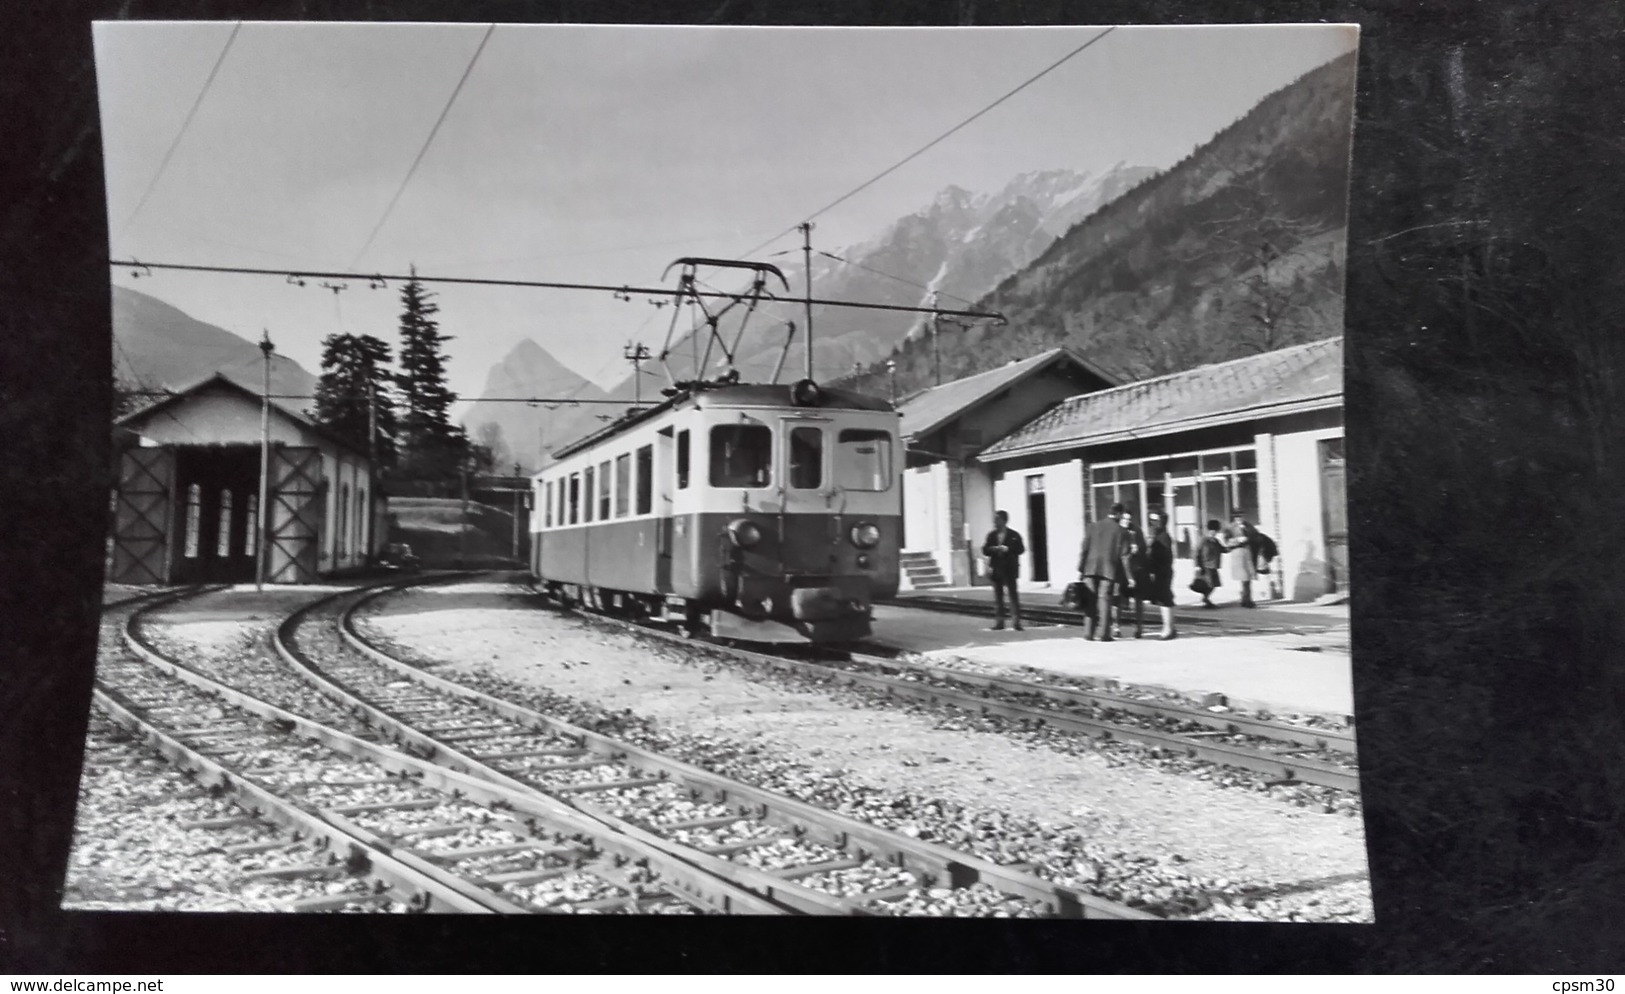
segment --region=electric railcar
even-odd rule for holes
[[[872,602],[892,596],[898,587],[901,534],[901,449],[897,411],[885,401],[803,381],[792,385],[726,384],[690,387],[651,409],[634,413],[559,451],[556,463],[533,477],[532,571],[549,595],[566,602],[582,602],[599,610],[681,620],[693,631],[757,641],[845,642],[869,635]]]

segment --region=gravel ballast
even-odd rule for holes
[[[1371,920],[1362,828],[1359,818],[1288,805],[1257,791],[1229,789],[1088,748],[1066,753],[979,729],[975,717],[923,708],[877,707],[851,693],[823,689],[762,673],[548,610],[521,588],[499,582],[413,589],[375,601],[360,618],[362,632],[455,680],[481,675],[568,697],[650,723],[662,733],[736,743],[741,753],[809,767],[812,777],[837,776],[859,790],[934,799],[942,809],[970,811],[979,825],[1039,823],[1051,830],[1081,835],[1108,861],[1132,864],[1149,880],[1201,878],[1243,898],[1202,908],[1196,917],[1289,920]],[[907,811],[890,827],[911,830]]]

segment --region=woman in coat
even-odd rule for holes
[[[1122,637],[1120,623],[1131,601],[1134,607],[1135,639],[1143,637],[1143,608],[1150,582],[1149,563],[1145,534],[1135,525],[1133,511],[1124,511],[1119,523],[1124,532],[1127,550],[1124,556],[1123,568],[1124,582],[1121,591],[1121,605],[1118,612],[1119,626],[1114,631],[1115,637]]]
[[[1211,601],[1211,593],[1221,585],[1220,569],[1224,555],[1224,546],[1221,540],[1221,523],[1216,519],[1210,519],[1206,522],[1207,534],[1201,542],[1195,554],[1196,577],[1206,582],[1208,590],[1202,592],[1202,606],[1206,608],[1217,608]]]
[[[1146,546],[1147,572],[1148,576],[1146,588],[1143,593],[1144,599],[1159,607],[1162,623],[1161,640],[1172,640],[1177,636],[1173,614],[1174,601],[1172,588],[1175,556],[1172,538],[1168,530],[1165,513],[1154,509],[1147,516],[1150,532]]]
[[[1222,539],[1225,549],[1226,567],[1231,579],[1235,580],[1241,584],[1241,606],[1248,608],[1256,607],[1252,597],[1252,584],[1258,577],[1254,551],[1257,540],[1257,533],[1240,508],[1232,509],[1231,523],[1224,528]]]

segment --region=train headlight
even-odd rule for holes
[[[881,534],[879,527],[875,524],[870,522],[861,522],[852,526],[849,532],[850,541],[856,547],[865,549],[872,548],[880,542]]]
[[[757,525],[747,519],[736,519],[727,525],[727,531],[730,539],[737,547],[748,548],[755,546],[761,541],[762,533]]]
[[[815,382],[811,379],[802,379],[793,384],[791,388],[791,399],[793,404],[797,406],[810,407],[818,405],[822,398],[821,391]]]

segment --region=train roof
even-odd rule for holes
[[[632,410],[615,421],[561,448],[554,453],[554,460],[563,459],[598,443],[688,404],[698,407],[714,406],[777,407],[816,410],[893,411],[895,407],[886,400],[843,388],[819,386],[819,401],[812,405],[797,405],[792,402],[792,384],[741,384],[716,385],[684,390],[652,407]]]

